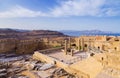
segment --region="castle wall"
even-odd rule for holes
[[[55,38],[52,38],[50,41],[48,38],[34,39],[18,40],[20,39],[10,38],[12,39],[8,38],[10,39],[0,39],[0,53],[18,53],[22,54],[29,53],[33,53],[35,51],[39,50],[46,49],[54,47],[58,47],[62,45],[61,44],[62,39],[61,37],[61,41],[57,40],[51,40]]]
[[[45,43],[38,40],[25,40],[11,39],[1,39],[0,42],[0,53],[18,53],[22,54],[27,53],[33,53],[34,51],[43,49],[48,48],[48,46],[44,44]]]
[[[13,39],[1,39],[0,42],[0,51],[1,53],[12,52],[14,51],[16,44],[17,41]]]
[[[27,53],[33,53],[34,51],[42,49],[47,48],[46,44],[45,46],[43,42],[34,40],[22,40],[17,44],[16,49],[17,47],[16,52],[19,53],[24,53],[22,54]]]

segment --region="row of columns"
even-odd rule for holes
[[[65,48],[64,52],[65,50],[65,55],[69,54],[67,53],[69,52],[67,51],[69,48],[70,52],[71,53],[68,53],[73,56],[73,52],[71,48],[71,38],[67,39],[65,41]],[[84,38],[78,38],[77,42],[77,46],[79,51],[85,51],[85,49]],[[91,44],[90,43],[89,41],[89,45],[86,45],[86,49],[87,47],[89,51],[89,49]]]
[[[68,53],[67,49],[68,50],[69,48],[70,52],[70,55],[74,56],[73,55],[73,50],[71,48],[71,39],[70,36],[68,40],[65,40],[65,48],[64,52],[65,50],[65,55],[69,54]]]

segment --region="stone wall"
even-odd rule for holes
[[[16,46],[17,40],[15,39],[1,39],[0,42],[0,52],[3,53],[9,52],[13,52]]]
[[[0,53],[18,53],[22,54],[29,53],[34,53],[32,52],[45,49],[57,47],[61,47],[63,42],[61,41],[64,41],[64,37],[60,37],[60,39],[58,36],[57,38],[53,38],[49,39],[51,38],[47,38],[33,39],[22,39],[24,40],[14,38],[4,39],[0,39]]]
[[[39,40],[26,40],[12,39],[1,39],[0,42],[0,53],[18,53],[22,54],[27,53],[33,53],[34,51],[48,48],[50,47],[46,45],[45,46],[44,42],[43,42]]]
[[[50,48],[48,46],[44,44],[45,43],[38,40],[22,40],[20,41],[19,41],[16,47],[16,53],[24,53],[22,54],[27,53],[33,53],[35,51],[43,49]]]

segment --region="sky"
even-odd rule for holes
[[[95,29],[100,30],[107,31],[120,32],[120,0],[0,0],[0,28],[7,28],[24,29],[37,30],[41,29],[48,30],[97,30]]]

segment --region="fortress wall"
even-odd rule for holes
[[[2,53],[13,52],[15,48],[17,40],[13,39],[1,39],[0,42],[0,53]]]
[[[43,37],[43,39],[35,39],[25,40],[21,40],[13,38],[9,39],[0,39],[0,53],[20,53],[18,54],[32,53],[35,51],[46,49],[54,47],[61,46],[61,43],[56,41],[52,41],[50,40],[48,41],[47,39],[47,42],[45,38],[45,41]]]
[[[39,41],[41,40],[25,40],[11,39],[0,39],[0,53],[18,53],[22,54],[27,53],[33,53],[34,51],[48,48],[50,46],[45,45],[44,42]]]

